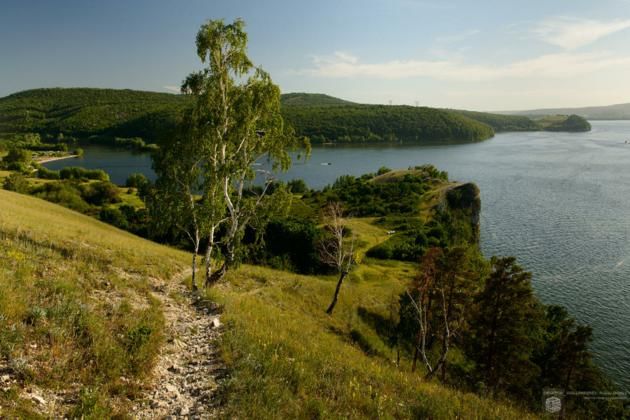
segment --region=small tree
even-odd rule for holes
[[[328,203],[323,215],[326,220],[326,228],[327,236],[320,242],[320,258],[323,263],[335,269],[339,276],[332,300],[325,313],[332,314],[337,302],[339,293],[344,279],[356,263],[354,252],[355,239],[354,234],[349,241],[346,239],[347,233],[346,223],[343,217],[343,210],[339,202]]]

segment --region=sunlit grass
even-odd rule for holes
[[[102,412],[125,412],[125,402],[136,395],[162,343],[163,319],[161,304],[151,296],[150,278],[165,280],[187,266],[188,256],[184,253],[141,239],[91,218],[36,198],[0,190],[0,361],[10,368],[11,375],[20,381],[7,392],[0,391],[0,405],[7,417],[24,417],[31,409],[31,402],[20,396],[20,390],[26,387],[36,387],[43,390],[68,389],[77,393],[81,390],[90,390],[89,394],[81,394],[91,402],[87,405],[77,401],[82,409],[72,414],[79,415]]]
[[[304,276],[255,266],[245,266],[229,275],[227,281],[211,291],[210,296],[225,305],[223,319],[227,324],[223,342],[223,353],[232,374],[225,395],[227,417],[243,418],[526,418],[534,416],[507,405],[450,389],[435,382],[425,382],[420,374],[410,372],[410,361],[404,357],[399,368],[395,363],[395,355],[382,331],[395,321],[398,295],[402,292],[411,273],[408,265],[403,263],[383,266],[370,263],[350,278],[343,288],[333,316],[324,314],[335,285],[335,277]]]

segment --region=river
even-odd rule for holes
[[[343,174],[357,175],[378,170],[382,166],[400,168],[429,163],[449,172],[450,179],[475,182],[480,188],[482,201],[481,244],[485,255],[515,255],[525,268],[533,272],[533,284],[536,292],[545,303],[563,304],[580,321],[590,324],[594,329],[593,349],[599,363],[608,374],[626,390],[630,390],[630,121],[594,121],[592,131],[587,133],[504,133],[482,143],[436,146],[315,146],[308,162],[296,162],[288,173],[280,175],[282,179],[303,178],[310,187],[318,188],[330,183]],[[45,165],[53,170],[72,165],[106,169],[115,183],[122,183],[131,172],[142,172],[153,178],[150,156],[94,146],[86,147],[84,158],[52,162]]]

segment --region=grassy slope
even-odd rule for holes
[[[389,237],[385,230],[371,224],[372,219],[350,219],[349,226],[358,236],[360,264],[349,276],[342,288],[339,301],[333,316],[326,315],[324,311],[330,301],[336,282],[336,276],[306,276],[250,265],[228,274],[228,281],[219,285],[210,292],[210,297],[224,304],[225,312],[222,318],[228,325],[223,344],[223,354],[233,375],[226,388],[226,416],[239,418],[529,418],[533,416],[507,404],[489,400],[478,396],[449,389],[435,382],[425,382],[420,374],[410,372],[410,361],[403,356],[399,369],[395,364],[396,354],[388,343],[387,332],[396,318],[398,297],[415,273],[414,264],[392,261],[380,261],[363,257],[363,251]]]
[[[383,264],[369,262],[352,274],[342,289],[339,303],[332,318],[324,313],[334,288],[336,278],[304,276],[253,266],[246,266],[229,275],[229,283],[222,284],[212,291],[212,297],[225,305],[224,319],[228,325],[223,344],[224,355],[232,374],[226,393],[226,415],[240,418],[485,418],[528,418],[533,416],[505,404],[449,389],[434,382],[425,382],[420,374],[410,372],[410,360],[402,359],[400,369],[395,366],[396,356],[379,333],[391,320],[398,294],[402,292],[413,271],[409,264],[388,262]]]
[[[20,391],[26,387],[37,389],[44,395],[58,388],[80,392],[75,414],[90,413],[97,416],[110,410],[124,412],[127,398],[135,396],[162,341],[163,318],[159,303],[150,296],[151,279],[167,279],[187,266],[188,256],[184,253],[141,239],[85,216],[39,199],[0,190],[0,364],[17,382],[6,392],[0,391],[0,417],[33,416],[31,401]]]
[[[161,342],[162,319],[160,305],[150,297],[150,278],[166,279],[186,266],[189,258],[186,254],[146,241],[79,214],[41,200],[0,190],[0,345],[2,361],[19,380],[8,392],[0,391],[1,416],[33,416],[33,404],[20,393],[25,385],[43,391],[73,386],[82,389],[75,414],[103,415],[110,409],[124,413],[126,400],[135,396]],[[222,350],[233,376],[227,387],[227,413],[243,418],[288,417],[408,417],[525,418],[529,415],[506,405],[422,381],[421,376],[409,373],[409,361],[403,358],[400,370],[393,364],[393,352],[379,332],[390,322],[397,296],[415,272],[409,263],[364,259],[345,284],[333,318],[323,314],[334,287],[334,276],[305,276],[247,265],[229,274],[228,281],[211,290],[211,295],[225,305],[224,320],[229,324]],[[366,219],[352,219],[350,224],[360,239],[362,250],[387,238],[387,234]],[[140,339],[144,327],[152,329],[146,341]]]

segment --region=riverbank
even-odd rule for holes
[[[35,161],[40,164],[43,164],[55,161],[63,160],[73,158],[77,158],[80,156],[76,154],[72,154],[74,155],[58,156],[44,156],[40,158],[35,158]]]

